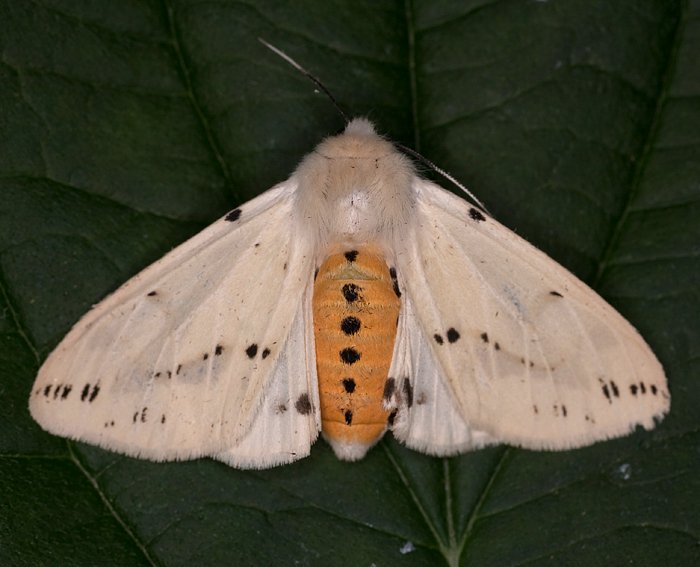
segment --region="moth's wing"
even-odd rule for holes
[[[311,303],[312,289],[310,285],[298,306],[290,333],[282,350],[252,426],[239,443],[214,457],[236,468],[264,468],[291,462],[308,456],[321,428],[319,393],[317,378]]]
[[[313,278],[312,243],[295,236],[291,222],[295,185],[290,180],[237,209],[144,270],[96,306],[78,322],[41,367],[29,400],[32,416],[49,432],[88,442],[136,456],[159,460],[193,458],[204,455],[215,455],[237,444],[252,426],[271,379],[275,374],[299,305]]]
[[[389,376],[393,387],[385,388],[385,407],[396,412],[391,428],[395,437],[410,448],[436,456],[446,456],[478,448],[497,442],[487,434],[471,427],[463,417],[430,344],[419,324],[412,300],[407,294],[403,293],[396,340]],[[403,282],[399,286],[404,289]]]
[[[424,337],[428,341],[462,417],[470,427],[501,441],[531,448],[566,449],[629,433],[637,424],[649,429],[669,410],[670,398],[662,366],[636,330],[598,295],[561,266],[509,230],[450,193],[427,181],[415,180],[417,229],[414,238],[406,238],[396,261]]]

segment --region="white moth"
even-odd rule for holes
[[[340,459],[360,459],[388,428],[409,447],[442,457],[501,442],[533,449],[569,449],[631,432],[638,424],[650,430],[669,409],[670,399],[663,368],[635,329],[590,288],[534,247],[466,201],[417,176],[409,161],[365,119],[354,119],[340,135],[324,140],[286,181],[231,212],[130,280],[81,319],[42,365],[30,397],[30,413],[47,431],[131,455],[159,461],[209,456],[240,468],[265,468],[306,457],[321,428]]]

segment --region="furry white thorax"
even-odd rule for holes
[[[312,236],[322,249],[330,243],[375,242],[390,247],[397,232],[406,234],[406,226],[411,219],[415,201],[412,185],[415,173],[410,161],[391,144],[376,133],[372,124],[366,118],[358,118],[351,121],[342,134],[328,138],[319,144],[316,149],[305,157],[293,175],[297,185],[296,207],[297,219],[304,228],[311,227],[315,232]]]

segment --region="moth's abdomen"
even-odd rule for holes
[[[396,285],[382,254],[372,247],[343,250],[330,254],[320,267],[316,277],[313,300],[313,315],[323,434],[340,459],[353,460],[362,458],[366,452],[385,432],[389,415],[382,402],[385,383],[391,363],[400,304]]]

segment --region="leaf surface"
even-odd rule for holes
[[[699,352],[700,316],[700,1],[638,1],[304,2],[0,0],[0,408],[0,563],[8,565],[67,564],[192,565],[495,565],[692,564],[700,552]],[[387,438],[358,464],[339,463],[321,440],[308,460],[268,471],[242,472],[209,460],[161,464],[135,460],[45,434],[30,418],[26,402],[40,363],[85,310],[135,273],[227,211],[289,176],[297,162],[324,136],[339,131],[343,121],[307,79],[256,41],[259,36],[284,50],[322,80],[350,115],[368,115],[386,135],[418,150],[467,185],[497,217],[592,285],[640,330],[665,366],[672,394],[672,411],[658,429],[567,453],[541,453],[498,447],[444,460],[422,456]]]

